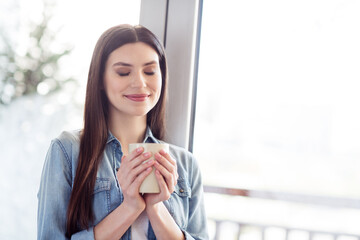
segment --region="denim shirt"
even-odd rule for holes
[[[37,236],[38,239],[67,239],[65,235],[66,231],[66,213],[74,181],[78,159],[80,140],[80,131],[64,132],[57,138],[52,141],[44,163],[38,195]],[[169,149],[170,154],[177,162],[178,173],[179,177],[174,191],[169,199],[163,202],[171,215],[184,234],[186,239],[208,239],[206,220],[203,201],[203,189],[200,171],[197,163],[192,154],[186,150],[170,144]],[[83,239],[89,240],[94,239],[94,226],[98,223],[123,202],[124,198],[116,176],[116,169],[120,167],[122,155],[123,155],[120,143],[110,132],[107,142],[97,174],[94,190],[92,197],[93,203],[94,222],[89,229],[85,229],[72,235],[70,239]],[[161,143],[152,134],[148,127],[144,141],[145,142]],[[156,239],[154,232],[149,221],[148,228],[148,239],[152,240]],[[120,239],[127,240],[131,239],[131,226]]]

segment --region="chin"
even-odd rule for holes
[[[130,115],[136,116],[137,117],[142,117],[147,115],[150,110],[141,110],[139,111],[134,111],[129,114]]]

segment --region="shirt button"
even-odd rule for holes
[[[183,193],[184,191],[184,189],[180,189],[180,192]]]

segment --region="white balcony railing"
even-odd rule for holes
[[[221,240],[226,239],[223,237],[230,225],[233,232],[237,232],[232,235],[232,239],[241,240],[253,239],[260,240],[270,240],[274,239],[279,240],[291,240],[295,239],[308,240],[320,240],[324,239],[329,240],[360,240],[360,235],[346,232],[336,231],[331,231],[312,228],[297,227],[278,224],[266,224],[249,221],[238,220],[222,218],[218,218],[210,216],[208,220],[213,228],[211,239],[214,240]],[[204,188],[205,193],[218,194],[226,196],[233,196],[271,200],[278,200],[288,202],[299,203],[309,205],[319,205],[330,209],[335,208],[342,208],[360,210],[360,200],[358,199],[318,196],[280,192],[263,191],[253,190],[228,188],[211,186],[205,185]],[[276,232],[276,238],[272,233]],[[346,221],[346,219],[342,219],[342,221]]]

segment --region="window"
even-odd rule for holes
[[[203,6],[194,145],[194,152],[200,163],[205,184],[263,191],[289,193],[341,198],[360,198],[359,184],[360,150],[360,74],[358,70],[360,65],[360,14],[360,4],[355,1],[279,1],[232,1],[205,1]],[[344,208],[329,209],[319,206],[286,205],[280,202],[243,199],[234,202],[208,194],[207,201],[210,216],[227,217],[244,221],[303,226],[325,230],[333,230],[358,233],[359,210],[351,210]],[[216,207],[219,201],[227,202],[228,208]]]

